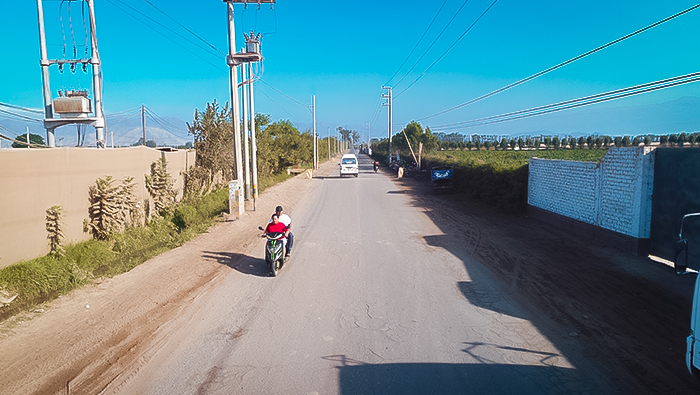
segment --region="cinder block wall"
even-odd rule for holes
[[[115,179],[115,187],[126,176],[134,177],[137,198],[142,202],[149,196],[145,186],[144,176],[150,173],[150,164],[164,156],[168,163],[168,170],[175,181],[174,188],[181,194],[184,186],[182,172],[195,163],[195,150],[181,150],[173,152],[166,152],[146,147],[135,147],[111,149],[75,148],[33,149],[0,149],[0,269],[21,260],[31,259],[48,253],[47,234],[45,228],[45,210],[57,204],[63,207],[64,236],[66,243],[80,241],[90,237],[82,231],[83,220],[88,217],[88,189],[98,179],[109,175]]]
[[[653,147],[627,147],[625,148],[610,148],[600,164],[587,162],[553,160],[530,158],[529,169],[528,204],[532,206],[638,239],[649,238],[651,215],[651,200],[653,185]]]

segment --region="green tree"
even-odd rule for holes
[[[230,120],[230,111],[227,104],[221,109],[215,99],[212,104],[208,103],[204,111],[195,110],[193,124],[187,124],[189,133],[194,136],[194,145],[196,152],[195,166],[188,170],[185,176],[185,189],[188,194],[199,194],[207,192],[216,186],[223,185],[234,178],[234,168],[232,124]]]
[[[586,143],[586,141],[582,136],[578,138],[577,143],[579,149],[583,150]]]
[[[552,138],[548,136],[544,138],[545,149],[549,149],[549,148],[552,144]]]
[[[23,134],[16,137],[14,142],[12,144],[12,148],[29,148],[27,144],[27,134]],[[42,146],[45,145],[44,138],[40,135],[29,133],[29,144]]]
[[[506,138],[502,138],[501,142],[500,143],[500,149],[504,151],[507,150],[508,144]]]
[[[615,147],[621,147],[622,145],[622,138],[620,136],[616,136],[614,139],[614,143]]]
[[[650,136],[646,135],[648,136],[644,136],[643,142],[646,147],[650,146],[652,141],[651,140]]]
[[[612,143],[612,138],[609,136],[604,136],[603,140],[603,144],[605,148],[609,148]]]
[[[586,145],[587,145],[589,150],[592,149],[595,143],[595,138],[592,136],[588,136],[586,139]]]
[[[622,147],[627,147],[631,145],[631,142],[629,136],[623,136],[623,137],[620,144],[621,144]]]
[[[684,132],[680,134],[678,138],[678,145],[681,147],[683,147],[685,143],[689,141],[687,134]]]
[[[659,139],[660,144],[664,146],[668,145],[669,141],[669,137],[666,135],[661,135]]]
[[[638,147],[641,143],[641,139],[638,137],[634,137],[632,141],[632,145],[636,147]]]
[[[555,136],[552,140],[552,145],[555,150],[561,149],[560,148],[560,144],[561,144],[560,140],[558,136]]]
[[[600,137],[596,137],[594,143],[597,149],[600,149],[602,147],[603,143],[603,139]]]

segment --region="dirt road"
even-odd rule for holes
[[[394,181],[400,193],[410,198],[411,204],[428,215],[446,237],[425,237],[428,244],[445,250],[465,262],[485,268],[499,278],[502,286],[526,311],[533,325],[575,366],[596,362],[618,393],[698,393],[700,388],[684,370],[684,349],[688,328],[693,276],[675,276],[672,269],[649,260],[617,252],[601,240],[525,217],[503,215],[478,203],[461,201],[456,195],[433,196],[426,182],[407,179]],[[0,324],[0,385],[3,394],[100,393],[114,393],[126,387],[114,388],[113,383],[121,382],[132,385],[138,378],[124,377],[150,361],[170,334],[196,329],[202,314],[189,308],[213,296],[233,267],[238,273],[259,274],[246,258],[262,246],[254,229],[264,223],[277,204],[282,204],[288,211],[305,210],[320,184],[305,179],[302,175],[268,190],[262,195],[256,212],[243,215],[239,220],[221,222],[205,234],[182,247],[161,255],[125,274],[72,293],[34,312],[19,316]],[[254,309],[254,298],[231,301],[231,309]],[[466,282],[459,282],[459,290],[469,300],[477,291]],[[327,174],[335,171],[336,163],[325,163],[320,170]],[[251,286],[239,293],[253,295],[258,291]],[[569,388],[566,393],[586,393],[585,389]],[[232,340],[242,335],[238,332],[228,334]],[[462,244],[445,240],[463,239]]]

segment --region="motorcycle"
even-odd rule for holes
[[[374,172],[377,173],[378,171],[379,166],[379,162],[377,161],[375,161],[373,165]]]
[[[265,261],[267,265],[267,268],[273,277],[277,276],[278,272],[283,266],[286,260],[284,256],[284,243],[281,238],[284,238],[284,233],[280,232],[274,232],[272,233],[264,233],[261,237],[267,238],[265,249]],[[264,228],[260,226],[259,229],[264,232]]]

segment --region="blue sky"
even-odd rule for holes
[[[384,83],[394,86],[394,109],[394,134],[413,119],[437,131],[443,125],[515,111],[700,71],[700,8],[539,78],[469,106],[430,119],[426,117],[502,87],[578,55],[695,5],[694,1],[524,1],[499,0],[461,40],[455,41],[494,0],[469,0],[458,14],[464,0],[404,1],[279,1],[272,11],[269,5],[234,6],[238,48],[243,46],[242,32],[254,29],[263,34],[264,80],[256,85],[256,111],[272,115],[273,120],[289,119],[303,130],[311,126],[311,114],[306,106],[316,94],[318,131],[322,135],[340,125],[365,133],[366,123],[370,121],[372,137],[387,136],[387,107],[378,106]],[[95,0],[98,42],[103,67],[105,112],[109,114],[132,109],[144,104],[160,116],[192,121],[194,111],[215,100],[222,104],[230,100],[228,72],[223,55],[203,49],[204,44],[173,21],[182,24],[223,53],[228,53],[226,4],[222,1]],[[36,3],[32,1],[1,1],[0,6],[0,30],[4,62],[0,62],[0,102],[35,108],[43,107]],[[556,134],[583,133],[621,134],[619,117],[636,108],[645,108],[686,97],[700,98],[699,82],[587,107],[509,122],[454,131],[466,134],[523,134],[546,130]],[[67,1],[45,0],[44,5],[50,58],[62,58],[64,35],[68,58],[73,53],[72,30],[79,54],[83,54],[85,40],[80,1],[72,1],[69,15]],[[91,75],[67,70],[60,74],[54,65],[51,72],[53,94],[60,88],[90,88]],[[680,114],[684,121],[659,126],[659,133],[700,130],[700,113]],[[444,8],[397,76],[389,81],[422,36],[444,2]],[[403,91],[453,44],[452,49],[409,89]],[[453,16],[454,20],[430,50],[425,52]]]

